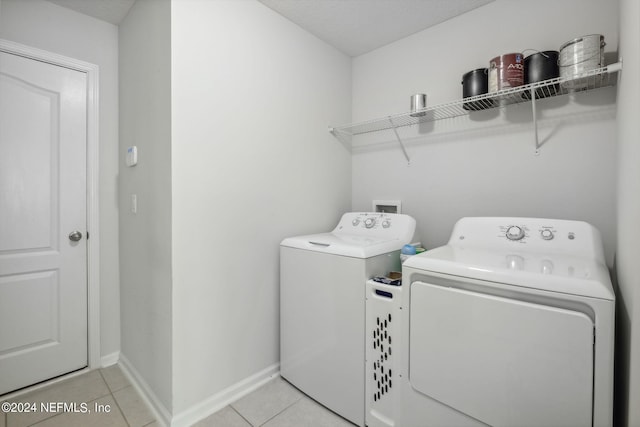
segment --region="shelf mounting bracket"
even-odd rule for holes
[[[388,116],[388,119],[392,127],[392,129],[401,148],[408,165],[410,165],[410,159],[406,151],[404,144],[397,131],[397,127],[396,126],[393,122],[391,116]]]
[[[531,100],[532,114],[532,118],[534,130],[534,142],[535,152],[534,150],[535,155],[540,155],[540,149],[538,131],[537,117],[536,98],[536,93],[535,89],[531,88],[530,91]]]

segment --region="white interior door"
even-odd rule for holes
[[[0,52],[0,395],[87,366],[87,286],[86,195],[87,82],[85,73],[7,53]]]

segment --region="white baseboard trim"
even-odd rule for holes
[[[244,379],[181,412],[174,416],[170,427],[187,427],[192,425],[198,421],[205,418],[255,390],[278,376],[279,376],[280,363],[276,363]]]
[[[179,413],[172,417],[171,413],[157,397],[143,378],[125,357],[119,353],[119,365],[133,386],[153,412],[158,424],[165,427],[188,427],[216,412],[233,402],[252,392],[278,376],[280,365],[276,363],[240,381]]]
[[[106,367],[114,365],[118,363],[120,357],[120,353],[121,352],[117,351],[107,355],[101,356],[101,368],[106,368]]]
[[[142,398],[152,411],[155,418],[159,425],[165,427],[171,425],[171,413],[154,393],[151,388],[139,373],[127,359],[124,355],[120,354],[118,363],[127,378]]]

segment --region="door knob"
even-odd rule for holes
[[[76,242],[82,239],[82,234],[81,232],[76,230],[76,231],[71,232],[68,237],[69,237],[69,240]]]

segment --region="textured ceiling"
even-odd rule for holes
[[[258,0],[265,5],[316,36],[350,56],[357,56],[398,40],[493,1],[494,0]],[[53,3],[117,25],[124,19],[135,0],[47,0]]]
[[[259,0],[264,4],[316,36],[351,56],[356,56],[393,42],[486,4],[494,0]]]

